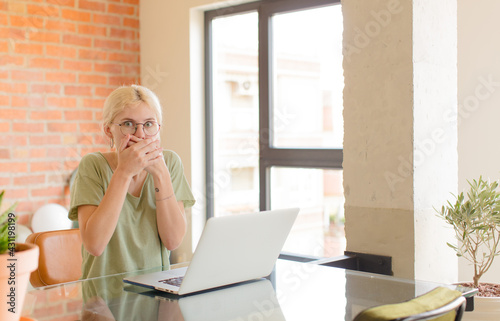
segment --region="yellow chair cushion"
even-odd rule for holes
[[[419,314],[437,309],[451,302],[462,295],[461,292],[442,287],[438,287],[430,292],[409,301],[401,303],[384,305],[371,308],[363,311],[357,315],[354,321],[387,321]],[[455,319],[456,313],[454,310],[449,313],[432,320],[446,321]]]

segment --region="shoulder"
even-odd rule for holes
[[[84,155],[80,161],[79,166],[78,166],[80,170],[84,170],[90,168],[101,167],[106,161],[102,153],[98,152],[93,152],[95,153],[91,153]]]
[[[177,153],[171,150],[163,150],[163,152],[164,158],[167,164],[172,163],[182,163],[181,160],[181,159]]]

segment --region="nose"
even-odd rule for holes
[[[136,124],[136,131],[134,135],[139,138],[144,139],[146,138],[146,133],[145,135],[143,124]]]

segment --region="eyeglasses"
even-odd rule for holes
[[[144,133],[148,136],[152,136],[156,135],[159,131],[161,126],[156,122],[154,121],[148,121],[144,123],[136,123],[132,121],[125,121],[121,123],[111,123],[120,126],[120,131],[121,129],[122,134],[126,135],[129,134],[133,135],[137,132],[138,125],[142,125]]]

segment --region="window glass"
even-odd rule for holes
[[[258,160],[258,125],[258,16],[256,12],[252,12],[226,17],[215,18],[212,23],[213,89],[213,161],[214,211],[216,216],[220,216],[248,212],[258,211],[259,205]]]
[[[283,250],[287,252],[324,257],[343,255],[345,248],[344,217],[344,203],[342,170],[332,170],[277,167],[271,167],[271,208],[300,207],[299,215],[288,238]]]
[[[281,148],[297,147],[312,148],[342,148],[343,139],[342,94],[344,85],[342,63],[342,23],[341,6],[331,6],[280,14],[273,16],[272,25],[273,106],[272,110],[273,118],[273,146]]]

